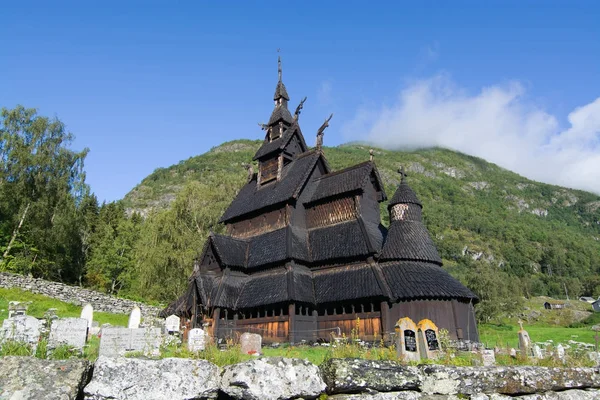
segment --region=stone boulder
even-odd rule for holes
[[[451,395],[459,394],[464,395],[473,395],[483,393],[497,393],[511,396],[547,392],[555,390],[577,389],[595,387],[600,387],[600,374],[598,370],[593,368],[551,368],[524,366],[520,367],[503,367],[499,366],[474,368],[470,367],[451,367],[435,365],[422,367],[423,382],[420,390],[425,393]]]
[[[405,366],[393,361],[382,361],[358,359],[330,359],[323,363],[320,367],[323,378],[327,385],[329,393],[346,393],[371,391],[390,392],[404,390],[419,390],[423,379],[421,372],[417,367]]]
[[[44,360],[31,357],[23,357],[9,356],[0,358],[0,399],[73,400],[77,399],[89,378],[91,367],[87,360],[74,359],[66,360]]]
[[[171,400],[188,399],[205,399],[218,398],[221,369],[208,361],[176,358],[167,358],[159,360],[128,358],[117,358],[99,357],[94,366],[93,378],[84,390],[85,399],[92,400],[124,399],[133,400],[152,400],[167,399]]]
[[[318,367],[305,360],[275,357],[261,358],[225,367],[222,375],[221,390],[228,395],[236,399],[267,400],[280,400],[300,397],[306,399],[315,398],[325,391],[325,384],[320,375]]]

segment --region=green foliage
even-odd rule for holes
[[[9,270],[21,273],[31,273],[38,276],[60,280],[75,281],[80,280],[85,263],[80,234],[82,222],[79,204],[88,191],[83,170],[83,163],[88,149],[78,152],[68,149],[74,138],[66,129],[63,123],[57,119],[51,119],[37,115],[36,110],[18,106],[11,110],[4,108],[0,111],[0,246],[2,250],[0,258],[0,270]]]
[[[9,340],[5,340],[0,346],[0,357],[9,356],[31,356],[33,352],[31,348],[27,344],[20,342]]]

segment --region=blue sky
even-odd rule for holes
[[[101,200],[118,200],[157,167],[166,167],[231,139],[263,137],[257,123],[269,119],[277,76],[276,49],[281,48],[284,81],[292,98],[291,109],[304,96],[309,96],[301,118],[307,142],[312,145],[314,132],[330,112],[336,113],[325,136],[325,145],[336,145],[350,140],[368,139],[388,148],[442,145],[483,157],[531,178],[600,192],[600,99],[600,3],[591,1],[535,1],[379,2],[376,7],[365,2],[165,2],[142,1],[65,2],[1,2],[0,7],[0,106],[11,108],[18,104],[39,109],[40,114],[59,117],[76,136],[75,148],[91,148],[86,164],[89,184]],[[582,177],[573,179],[573,170]]]

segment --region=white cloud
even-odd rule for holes
[[[453,149],[480,157],[532,179],[541,181],[600,193],[600,98],[571,112],[568,116],[570,126],[566,129],[561,129],[556,117],[536,107],[526,100],[524,86],[517,82],[486,87],[476,94],[468,94],[445,76],[441,75],[430,79],[412,83],[401,92],[396,104],[375,108],[364,108],[357,111],[356,117],[342,128],[343,132],[348,140],[367,140],[382,147],[391,149],[439,146]]]

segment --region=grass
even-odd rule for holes
[[[0,288],[0,321],[8,318],[8,305],[9,301],[31,302],[28,309],[27,314],[41,319],[48,309],[53,308],[57,309],[56,314],[60,317],[79,317],[81,313],[82,307],[67,303],[42,295],[33,293],[16,288],[8,289]],[[94,320],[100,324],[109,323],[116,326],[127,326],[128,319],[128,315],[124,314],[114,314],[94,311]]]

